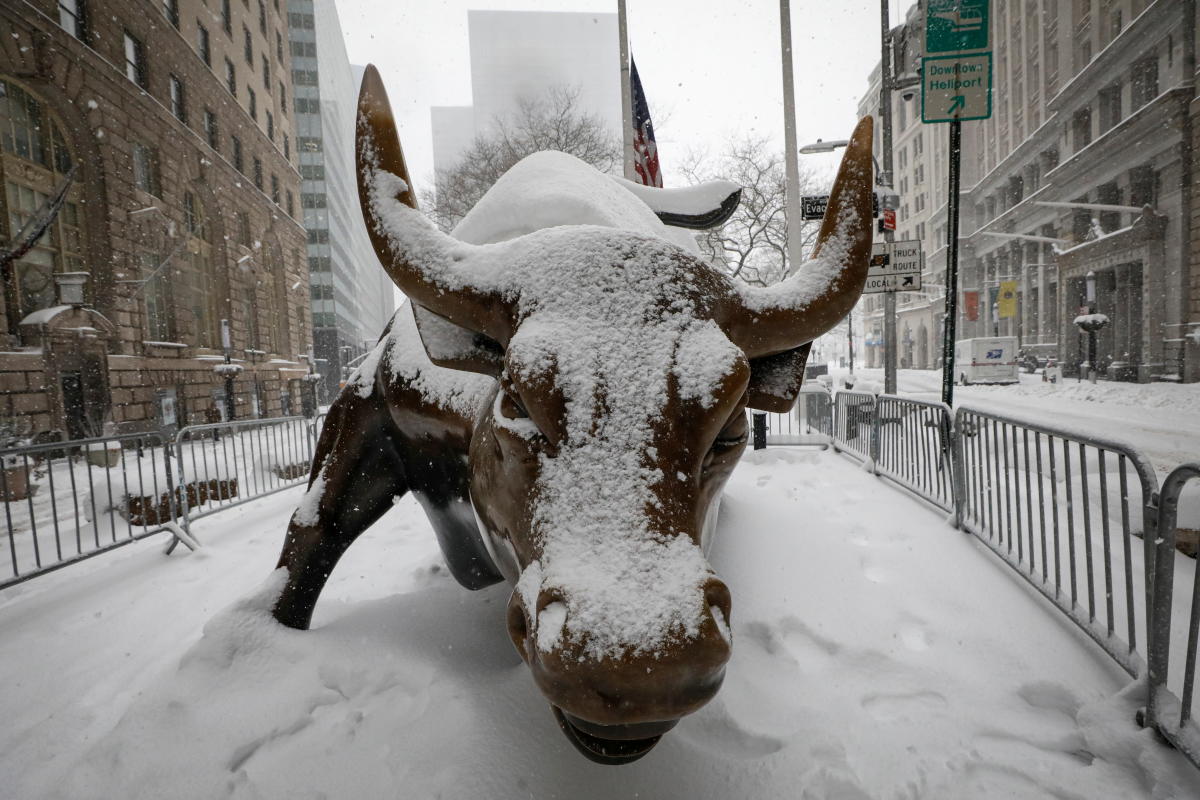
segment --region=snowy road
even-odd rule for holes
[[[7,681],[0,702],[0,783],[9,797],[626,798],[1138,798],[1200,797],[1200,774],[1131,721],[1136,702],[1121,671],[971,539],[954,531],[936,514],[832,453],[778,449],[746,456],[731,480],[711,561],[733,591],[734,657],[718,698],[670,733],[648,757],[626,768],[600,767],[583,760],[561,735],[503,631],[506,587],[471,593],[454,586],[443,570],[427,523],[410,497],[351,549],[332,577],[309,633],[280,629],[264,614],[271,594],[262,587],[275,561],[295,490],[205,519],[197,527],[207,546],[200,553],[162,557],[154,540],[0,593],[0,653]]]

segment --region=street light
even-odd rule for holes
[[[1096,350],[1097,346],[1096,337],[1098,332],[1107,325],[1108,321],[1106,316],[1096,313],[1096,277],[1094,271],[1089,271],[1086,276],[1086,292],[1087,314],[1076,318],[1075,323],[1080,329],[1088,334],[1088,360],[1080,367],[1080,380],[1082,380],[1084,370],[1086,366],[1090,382],[1095,384],[1097,380]]]

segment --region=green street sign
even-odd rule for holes
[[[989,46],[989,0],[928,0],[926,22],[926,54],[986,50]]]
[[[926,57],[922,61],[922,122],[929,123],[985,119],[992,115],[992,60],[990,52],[961,56]]]

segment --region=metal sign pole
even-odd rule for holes
[[[802,217],[798,175],[798,152],[796,136],[792,43],[789,0],[780,0],[782,81],[783,93],[785,152],[786,255],[787,259],[785,275],[792,275],[801,267],[800,241]]]
[[[893,134],[891,101],[892,89],[891,39],[888,0],[881,0],[881,60],[880,111],[882,142],[882,171],[877,177],[877,184],[891,186],[893,167]],[[884,393],[889,394],[897,393],[897,374],[896,296],[894,287],[886,290],[884,296]],[[884,240],[890,244],[895,238],[892,229],[884,229]]]
[[[627,17],[625,0],[618,0],[619,53],[620,63],[619,67],[622,110],[622,122],[623,176],[628,180],[637,181],[634,167],[632,105],[630,78],[630,68],[629,47],[627,31]]]
[[[956,332],[958,251],[959,229],[961,138],[961,122],[953,119],[950,123],[947,215],[948,219],[948,245],[946,259],[947,263],[943,355],[942,402],[953,408],[954,358]]]

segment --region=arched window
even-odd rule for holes
[[[266,301],[267,311],[267,323],[266,328],[269,350],[285,357],[291,350],[288,326],[288,313],[285,263],[282,248],[276,243],[272,243],[269,247],[261,282]]]
[[[73,161],[59,125],[33,94],[14,82],[0,76],[0,180],[3,184],[3,212],[0,216],[0,243],[8,243],[15,238],[27,221],[47,204],[71,168]],[[84,271],[84,241],[79,203],[83,191],[76,180],[50,227],[32,249],[5,270],[3,277],[5,306],[9,332],[15,332],[21,319],[31,312],[55,304],[54,272]]]

